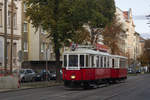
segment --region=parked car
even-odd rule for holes
[[[56,72],[51,72],[50,74],[51,80],[56,80]]]
[[[141,70],[136,70],[136,73],[141,73]]]
[[[35,80],[38,81],[44,81],[48,80],[49,81],[54,78],[54,75],[48,71],[44,70],[41,70],[41,72],[37,74]]]
[[[128,69],[128,74],[135,74],[136,72],[136,71],[132,69]]]
[[[21,83],[22,82],[35,81],[36,73],[31,69],[22,69],[20,70],[19,71],[19,75]]]

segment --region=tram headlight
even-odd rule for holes
[[[77,77],[75,75],[71,75],[71,79],[75,79]]]

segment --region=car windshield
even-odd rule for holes
[[[19,73],[22,74],[26,71],[23,70],[20,70]]]
[[[32,73],[32,70],[27,70],[27,73]]]

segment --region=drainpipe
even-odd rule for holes
[[[4,0],[4,64],[5,72],[5,76],[7,73],[7,0]]]

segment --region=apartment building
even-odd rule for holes
[[[48,60],[49,61],[53,61],[55,60],[55,56],[53,50],[52,43],[49,38],[46,37],[48,37],[48,33],[41,28],[43,27],[38,28],[38,29],[37,31],[29,21],[25,14],[26,12],[26,4],[22,2],[22,45],[23,57],[23,61],[44,61]]]
[[[116,14],[117,18],[122,25],[122,29],[125,31],[122,33],[121,34],[121,39],[119,43],[118,43],[121,50],[124,54],[125,56],[129,57],[129,59],[135,60],[140,56],[142,52],[141,51],[140,53],[141,49],[140,34],[135,31],[135,27],[132,15],[132,9],[130,9],[127,11],[122,11],[121,9],[117,8],[116,9]]]
[[[14,26],[13,29],[13,56],[13,68],[17,68],[21,65],[20,64],[18,60],[18,53],[21,49],[21,9],[20,11],[21,7],[21,1],[19,0],[15,0],[14,3],[14,7],[13,12],[14,10],[13,23],[14,21],[13,26]],[[0,66],[4,67],[4,0],[0,0]],[[11,2],[11,0],[8,0],[7,3],[7,39],[8,37],[7,42],[7,49],[8,53],[7,51],[8,56],[7,58],[8,66],[6,67],[9,67],[10,63],[10,48],[11,44],[10,46],[11,32],[11,5],[12,7]]]

